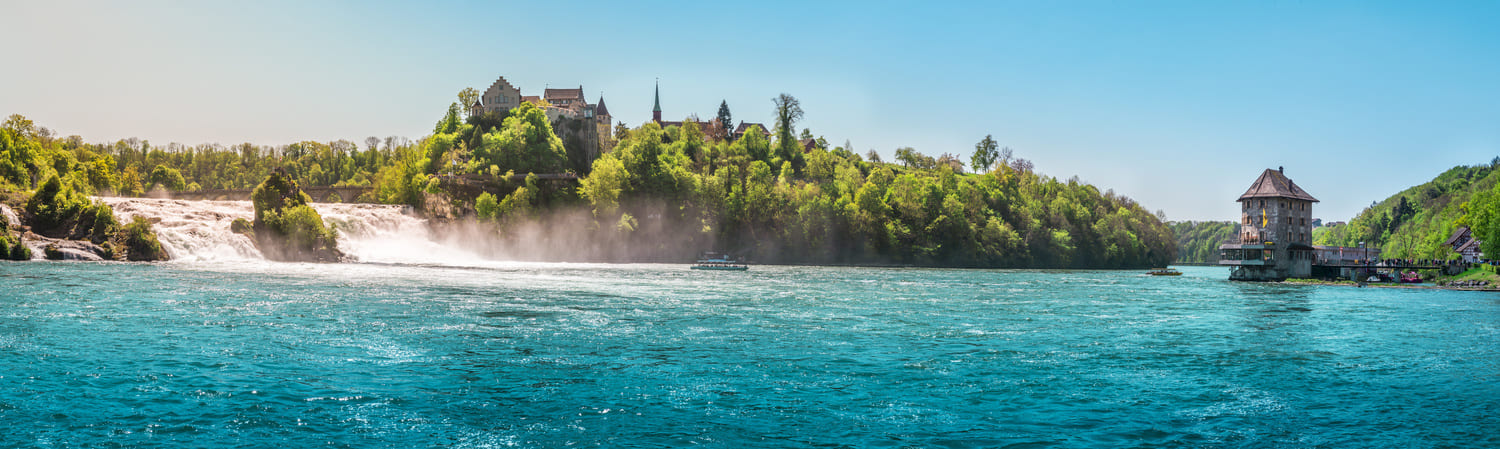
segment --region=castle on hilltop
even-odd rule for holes
[[[587,103],[581,84],[577,89],[562,89],[544,88],[542,96],[527,96],[501,76],[470,106],[470,115],[477,116],[495,114],[502,117],[510,111],[525,102],[530,102],[544,110],[555,132],[572,154],[575,150],[586,158],[582,165],[586,165],[614,146],[610,116],[601,93],[597,104]]]

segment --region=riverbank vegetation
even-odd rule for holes
[[[1175,262],[1180,263],[1208,264],[1217,263],[1219,258],[1219,246],[1224,243],[1236,240],[1240,227],[1238,223],[1226,221],[1184,221],[1182,222],[1169,222],[1169,226],[1176,238],[1177,248],[1177,257]]]
[[[306,142],[274,147],[250,145],[155,146],[132,138],[109,144],[87,144],[76,136],[60,138],[17,115],[7,122],[0,148],[0,190],[31,190],[39,179],[55,179],[80,197],[97,194],[144,195],[154,190],[245,189],[276,177],[285,185],[354,185],[372,188],[361,201],[414,205],[430,213],[479,223],[469,229],[490,251],[513,256],[601,260],[682,260],[706,249],[729,252],[767,263],[868,263],[979,267],[1114,268],[1162,266],[1178,257],[1177,240],[1161,218],[1130,199],[1074,179],[1062,180],[1035,172],[1032,164],[986,135],[975,147],[980,173],[966,173],[960,158],[948,153],[934,158],[906,146],[897,150],[894,164],[880,161],[873,150],[865,158],[851,145],[831,146],[805,128],[795,132],[804,114],[794,96],[777,96],[772,130],[752,129],[737,140],[706,134],[694,121],[664,128],[652,122],[633,129],[618,125],[613,148],[585,165],[558,137],[542,108],[526,102],[504,116],[486,115],[460,120],[456,104],[434,125],[433,134],[412,143],[399,138],[367,138],[364,148],[350,141]],[[276,190],[286,204],[270,221],[263,215],[258,188],[255,235],[287,223],[286,234],[315,247],[330,236],[309,225],[322,220],[301,212],[307,197]],[[481,175],[497,181],[481,191],[454,186],[451,175]],[[580,179],[539,179],[535,173],[579,173]]]
[[[1500,157],[1488,164],[1454,167],[1428,182],[1404,190],[1372,205],[1346,224],[1314,229],[1314,244],[1353,247],[1364,241],[1370,247],[1382,249],[1382,258],[1404,258],[1452,259],[1458,257],[1444,243],[1458,226],[1470,226],[1476,238],[1482,239],[1482,249],[1487,254],[1500,254],[1500,182]]]

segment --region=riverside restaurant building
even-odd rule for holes
[[[1284,168],[1266,169],[1238,199],[1242,212],[1238,243],[1226,243],[1220,246],[1220,265],[1231,266],[1230,279],[1245,281],[1279,281],[1294,277],[1303,278],[1311,276],[1315,248],[1311,245],[1312,233],[1312,204],[1319,201],[1298,186],[1284,174]]]

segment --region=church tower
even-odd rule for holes
[[[657,81],[655,92],[655,104],[653,110],[653,121],[659,123],[661,122],[661,111],[659,91],[659,81]]]

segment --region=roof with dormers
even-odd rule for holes
[[[1254,198],[1284,198],[1316,202],[1320,202],[1318,200],[1299,187],[1279,170],[1266,169],[1245,193],[1241,195],[1237,201],[1242,201]]]

